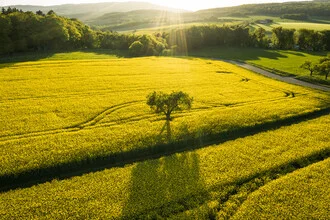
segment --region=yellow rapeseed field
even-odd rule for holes
[[[288,217],[298,219],[326,219],[330,214],[330,189],[329,185],[330,175],[330,158],[321,162],[317,163],[288,175],[269,184],[252,194],[243,204],[236,214],[233,219],[250,219],[257,215],[259,217],[263,219],[283,219]]]
[[[27,188],[0,193],[0,215],[2,219],[66,219],[70,218],[93,219],[129,219],[138,218],[142,219],[162,217],[177,219],[208,219],[212,217],[222,219],[233,215],[250,193],[266,184],[261,190],[271,193],[274,187],[285,188],[276,194],[284,194],[286,200],[291,194],[287,192],[292,188],[299,191],[300,183],[294,182],[292,186],[294,172],[287,183],[282,180],[281,176],[291,172],[300,167],[308,166],[316,158],[328,157],[330,150],[329,145],[330,137],[323,132],[329,128],[330,115],[280,128],[276,130],[266,132],[193,151],[181,153],[153,160],[149,160],[120,167],[108,169],[65,180],[57,180]],[[314,181],[314,173],[309,180],[305,174],[296,176],[304,185],[305,193],[304,198],[310,198],[319,199],[320,194],[314,195],[314,190],[308,191],[305,181]],[[318,213],[317,218],[324,219],[328,216],[327,203],[318,204],[314,203]],[[328,185],[322,184],[328,180],[328,174],[319,173],[322,177],[317,186],[322,186],[322,192],[328,192]],[[326,172],[328,168],[328,161],[320,167],[313,167],[309,171],[318,172]],[[259,203],[257,194],[248,201],[248,206],[252,201],[254,209]],[[290,214],[299,216],[299,209],[295,210],[290,209]],[[303,206],[306,200],[298,200],[293,201]],[[278,177],[279,182],[270,183],[268,188],[267,183]],[[258,216],[259,209],[255,209],[254,214],[247,217]],[[316,216],[307,214],[302,217],[310,218]],[[262,207],[264,200],[260,203]]]
[[[171,126],[174,141],[189,135],[195,137],[206,131],[215,134],[243,127],[252,127],[257,124],[284,119],[318,110],[329,105],[329,95],[268,79],[230,64],[218,61],[190,58],[166,58],[149,57],[130,59],[106,59],[46,60],[6,64],[0,65],[0,161],[0,175],[14,175],[60,164],[78,162],[86,159],[153,146],[165,142],[164,117],[152,113],[146,104],[146,96],[153,91],[184,91],[194,98],[192,110],[175,114]]]

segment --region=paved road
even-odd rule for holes
[[[219,60],[231,63],[241,67],[252,71],[274,79],[292,84],[298,85],[310,88],[317,89],[323,91],[330,92],[330,87],[324,86],[306,82],[296,79],[292,77],[281,76],[262,69],[248,64],[236,61],[230,60],[215,59],[218,60]]]

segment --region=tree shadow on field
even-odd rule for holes
[[[39,60],[48,58],[52,56],[57,52],[54,51],[49,51],[45,52],[28,52],[14,53],[2,55],[0,55],[0,69],[12,66],[17,63],[24,62],[33,61],[37,61]]]
[[[94,53],[98,55],[103,55],[116,56],[118,58],[130,58],[129,53],[128,55],[128,50],[118,50],[102,49],[90,49],[88,50],[82,50],[79,52],[87,52]]]
[[[292,51],[285,51],[286,54],[289,54],[297,56],[306,57],[306,55],[300,52]]]
[[[35,61],[44,60],[42,59],[56,60],[60,60],[73,59],[77,60],[82,59],[97,59],[110,57],[125,58],[129,57],[128,55],[128,51],[126,50],[119,50],[99,49],[87,49],[83,50],[72,50],[45,51],[25,52],[0,55],[0,69],[12,66],[17,63],[24,62]],[[74,52],[77,52],[86,53],[86,56],[79,57],[73,58],[72,57],[68,58],[65,55],[66,53],[69,54]],[[62,57],[54,57],[57,53],[64,54],[64,56]],[[87,54],[92,54],[90,57]]]
[[[207,195],[204,188],[204,184],[199,171],[199,156],[193,152],[188,152],[190,153],[178,154],[168,157],[163,157],[159,159],[138,163],[132,171],[131,176],[130,194],[122,211],[122,219],[156,219],[160,217],[167,217],[172,214],[179,213],[192,208],[196,207],[205,202],[208,196]]]
[[[287,56],[282,54],[275,50],[268,49],[254,48],[248,48],[228,47],[215,47],[211,48],[205,48],[198,50],[193,51],[188,55],[197,57],[214,58],[224,59],[231,60],[238,60],[245,61],[256,60],[260,60],[260,58],[266,58],[270,59],[277,60],[280,58],[287,58]]]
[[[170,121],[166,120],[164,125],[161,130],[158,136],[158,140],[160,143],[163,142],[163,137],[162,135],[164,132],[166,128],[166,142],[169,143],[171,142],[172,138],[172,131]]]

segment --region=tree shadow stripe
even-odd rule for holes
[[[112,153],[105,155],[95,155],[90,158],[83,158],[78,160],[66,162],[49,166],[41,167],[14,174],[8,174],[0,176],[0,192],[8,191],[12,189],[29,187],[38,184],[47,182],[53,179],[58,179],[62,180],[81,175],[114,167],[122,167],[128,164],[130,164],[151,159],[156,159],[178,153],[187,151],[191,151],[215,144],[220,144],[232,140],[245,137],[270,130],[278,129],[283,126],[287,126],[317,118],[330,113],[330,107],[327,108],[304,114],[274,121],[270,121],[260,124],[229,130],[228,131],[214,134],[205,132],[202,136],[190,138],[176,142],[166,144],[152,145],[142,148],[138,148],[128,151]]]

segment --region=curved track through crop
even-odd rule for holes
[[[131,102],[127,102],[112,106],[106,109],[100,113],[80,124],[75,125],[63,128],[47,130],[45,131],[41,131],[26,133],[25,134],[13,135],[4,136],[0,137],[0,141],[5,141],[14,140],[18,139],[35,137],[47,135],[52,135],[67,132],[73,132],[77,131],[94,126],[98,123],[105,117],[123,108],[134,105],[135,104],[143,102],[141,101],[133,101]]]
[[[296,171],[310,166],[314,164],[330,158],[330,148],[317,152],[315,152],[307,156],[290,161],[286,163],[261,172],[249,177],[239,179],[233,182],[229,182],[225,185],[216,185],[192,195],[187,198],[183,198],[178,201],[173,201],[158,208],[150,210],[146,210],[142,213],[132,216],[124,216],[123,219],[143,219],[148,212],[156,213],[164,218],[181,214],[186,211],[206,206],[202,209],[206,209],[208,213],[209,219],[230,219],[236,212],[248,197],[251,194],[267,184],[271,183],[271,182]],[[171,215],[165,215],[167,209],[178,206],[178,203],[182,207],[180,211],[168,213]],[[231,190],[227,190],[218,197],[210,196],[216,192],[220,192],[223,188],[227,188]],[[217,201],[217,206],[210,208],[206,205],[210,201]],[[195,202],[193,205],[189,204],[188,200],[194,200]],[[234,186],[233,189],[229,187]]]
[[[87,120],[81,123],[61,128],[48,130],[31,132],[22,134],[16,134],[12,135],[0,136],[0,142],[9,141],[20,139],[30,138],[56,134],[68,132],[77,132],[83,129],[92,129],[98,127],[109,127],[120,124],[127,123],[133,123],[137,121],[144,120],[158,120],[158,116],[151,114],[140,114],[128,117],[124,117],[119,120],[115,120],[110,122],[102,122],[103,119],[110,116],[113,113],[128,107],[143,103],[145,100],[137,100],[114,105],[106,109]],[[186,113],[176,113],[180,117],[181,114],[192,114],[196,112],[210,111],[216,109],[223,109],[230,108],[241,107],[254,104],[260,104],[280,101],[299,96],[304,96],[309,94],[300,94],[292,95],[293,93],[284,92],[284,94],[282,97],[274,98],[261,99],[251,101],[231,103],[217,103],[194,100],[204,106],[197,108],[193,108],[190,112]]]
[[[163,217],[171,217],[162,215],[173,206],[178,204],[184,207],[179,211],[174,211],[169,215],[178,215],[192,209],[197,209],[202,206],[207,206],[207,202],[216,200],[218,205],[209,209],[208,214],[210,218],[214,218],[219,217],[223,219],[227,219],[233,216],[248,197],[252,193],[258,190],[262,187],[279,178],[295,171],[326,159],[330,157],[330,149],[329,148],[319,152],[315,152],[303,158],[299,158],[286,163],[258,173],[252,176],[246,177],[227,184],[234,187],[222,193],[221,197],[216,198],[209,196],[217,192],[221,191],[224,186],[218,183],[210,188],[195,193],[179,201],[174,201],[152,210],[146,210],[142,213],[132,216],[123,216],[123,219],[139,218],[144,219],[146,212],[158,213]],[[124,109],[137,107],[145,102],[145,100],[137,100],[135,101],[125,102],[111,106],[98,113],[86,120],[76,124],[62,128],[19,134],[0,136],[0,142],[5,142],[59,134],[69,132],[78,132],[87,129],[93,129],[101,127],[110,127],[122,124],[129,124],[144,120],[157,121],[161,118],[154,114],[145,112],[128,115],[121,115],[121,111],[126,111]],[[198,100],[194,100],[199,106],[188,112],[176,113],[174,117],[179,117],[216,110],[226,110],[230,108],[239,108],[256,104],[261,105],[269,103],[284,102],[287,100],[311,95],[309,92],[299,93],[271,86],[266,83],[248,79],[244,82],[248,83],[263,84],[279,94],[270,98],[259,97],[253,100],[245,101],[238,101],[230,103],[226,103]],[[65,173],[58,179],[67,179],[74,176],[97,171],[112,167],[126,165],[135,162],[139,162],[147,160],[171,155],[178,152],[189,151],[200,148],[213,143],[212,141],[201,146],[195,147],[190,146],[185,148],[170,150],[166,149],[158,154],[152,153],[146,155],[142,153],[134,155],[134,159],[128,159],[116,164],[108,165],[103,165],[93,164],[84,170],[80,168],[71,173]],[[280,120],[273,123],[257,126],[241,131],[245,135],[239,134],[234,135],[232,139],[248,136],[252,134],[277,128],[284,125],[295,123],[314,117],[312,112],[306,116],[295,113],[296,120],[289,118],[282,121]],[[31,183],[21,183],[24,185],[10,186],[1,190],[5,191],[19,187],[28,187],[51,180],[54,176],[49,177],[45,177],[45,180],[32,180]],[[190,201],[192,197],[196,202],[193,206],[189,205],[184,200]],[[320,115],[329,114],[329,108]],[[76,93],[72,96],[78,96],[85,95]],[[229,138],[222,140],[227,142],[231,138],[229,134]],[[112,116],[119,114],[118,118]],[[315,117],[319,117],[316,112]],[[71,97],[72,93],[67,95]],[[238,74],[238,77],[243,77]]]

